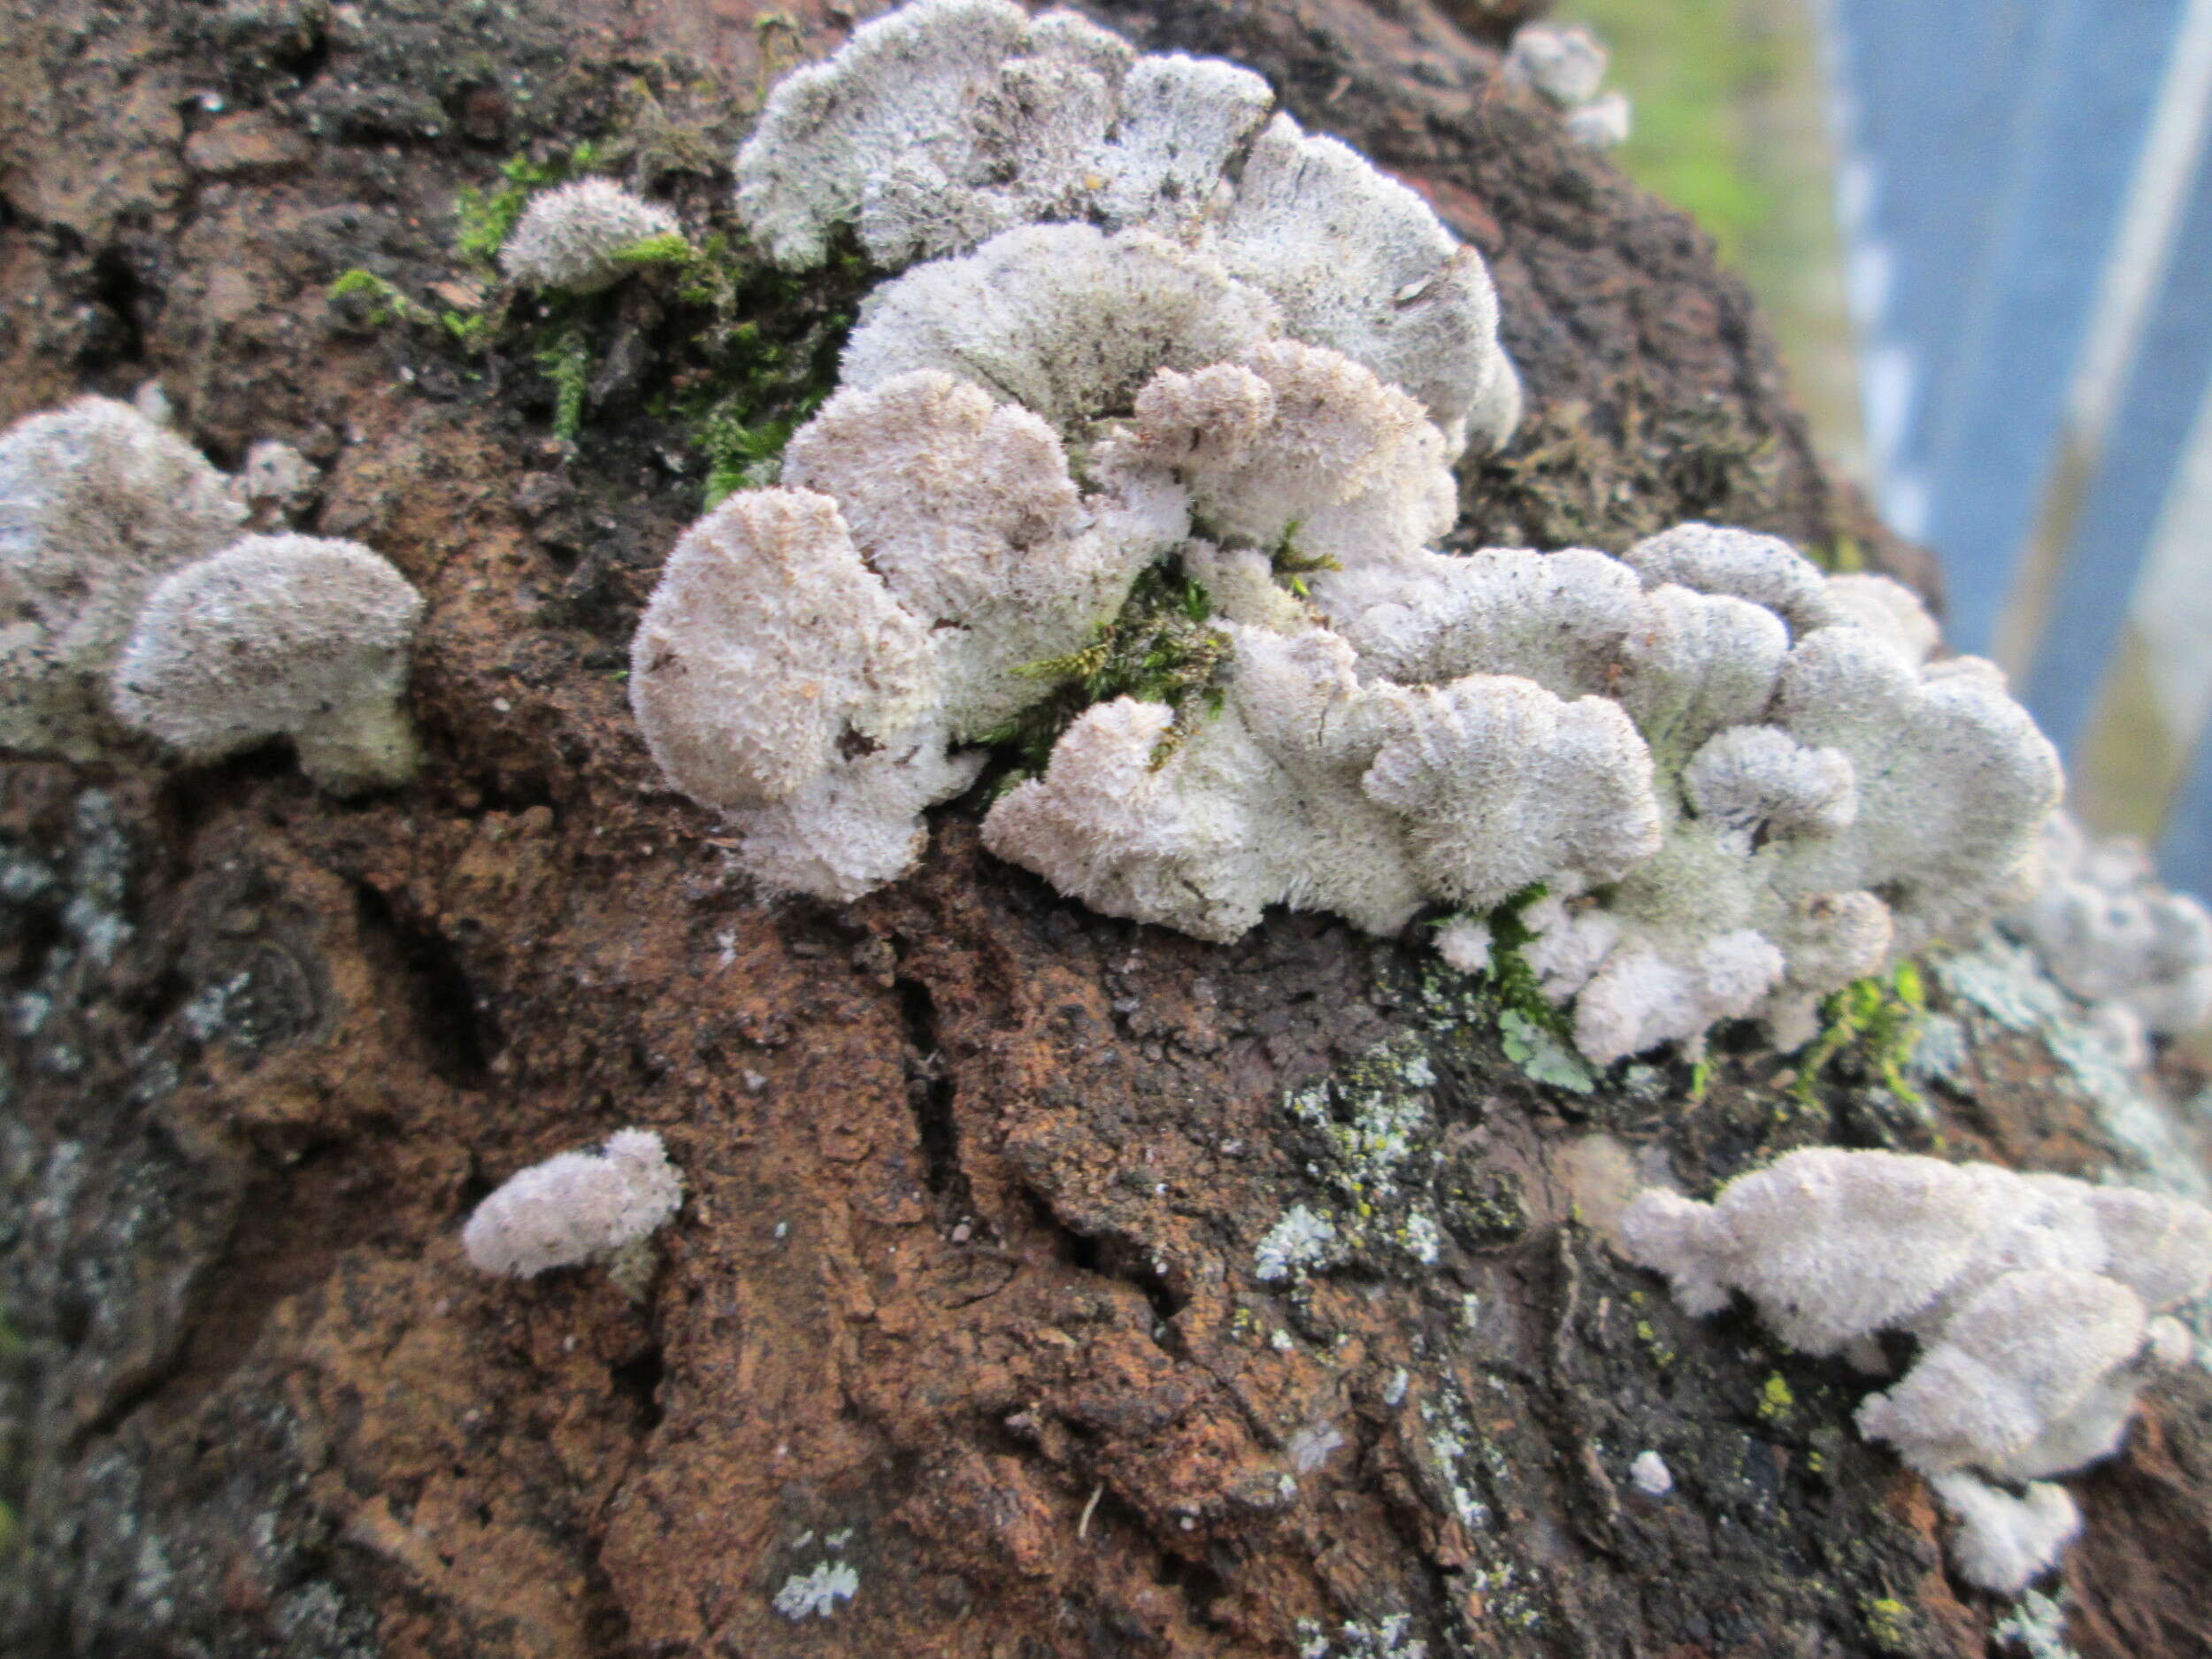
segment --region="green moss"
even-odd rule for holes
[[[592,172],[602,162],[599,147],[588,140],[542,161],[520,153],[502,165],[500,184],[489,189],[465,188],[456,198],[454,250],[466,263],[487,267],[495,265],[500,251],[534,193]]]
[[[1548,889],[1540,881],[1516,894],[1492,910],[1486,919],[1492,934],[1491,964],[1485,977],[1502,1010],[1517,1013],[1523,1019],[1563,1041],[1571,1035],[1565,1012],[1544,995],[1540,977],[1527,963],[1525,952],[1535,935],[1524,918],[1527,909],[1546,896]]]
[[[1832,995],[1823,1006],[1823,1028],[1801,1062],[1793,1092],[1800,1104],[1812,1105],[1822,1074],[1839,1056],[1851,1055],[1861,1068],[1904,1102],[1917,1106],[1921,1099],[1906,1079],[1906,1071],[1919,1040],[1926,1003],[1924,984],[1917,965],[1907,960],[1886,975],[1859,979]]]
[[[1301,599],[1311,597],[1306,576],[1343,569],[1341,564],[1331,555],[1308,555],[1298,549],[1296,540],[1301,525],[1295,518],[1286,525],[1276,547],[1271,552],[1271,572],[1277,583]]]
[[[1164,704],[1173,710],[1174,721],[1151,757],[1155,768],[1164,764],[1204,719],[1220,710],[1230,657],[1230,638],[1213,623],[1210,595],[1171,561],[1141,573],[1115,620],[1100,626],[1092,641],[1076,650],[1016,669],[1020,677],[1051,682],[1049,695],[982,740],[1012,750],[1017,769],[1000,782],[1001,789],[1043,770],[1059,737],[1087,708],[1123,696]]]
[[[382,327],[400,324],[435,326],[439,319],[430,309],[411,298],[388,279],[360,266],[342,272],[325,290],[330,302],[342,306],[370,326]]]
[[[680,268],[689,265],[697,256],[697,251],[681,232],[672,232],[641,239],[615,250],[611,256],[615,263],[629,266],[670,265]]]
[[[562,442],[574,442],[581,426],[592,367],[592,352],[588,340],[581,329],[572,328],[560,334],[535,356],[538,365],[553,382],[557,397],[552,433]]]

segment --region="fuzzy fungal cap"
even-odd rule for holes
[[[762,808],[789,798],[841,758],[875,752],[926,718],[936,699],[934,647],[921,625],[896,604],[879,578],[864,565],[833,500],[803,490],[765,490],[733,495],[687,532],[670,557],[634,639],[630,687],[633,709],[654,757],[675,786],[702,803],[726,809]]]
[[[1324,546],[1341,566],[1310,584],[1325,629],[1293,617],[1236,626],[1224,711],[1156,767],[1136,749],[1159,718],[1093,711],[1046,774],[1004,798],[986,825],[987,841],[1097,907],[1219,938],[1275,902],[1337,910],[1367,928],[1393,930],[1425,902],[1479,910],[1540,881],[1549,895],[1525,914],[1528,959],[1555,1001],[1574,1002],[1577,1045],[1600,1064],[1674,1041],[1694,1047],[1717,1020],[1758,1015],[1788,1041],[1803,1041],[1816,999],[1942,933],[1982,920],[2014,891],[2059,784],[2055,756],[1991,676],[1951,664],[1925,666],[1924,613],[1901,591],[1830,581],[1785,542],[1710,526],[1683,526],[1613,559],[1592,551],[1430,554],[1394,527],[1419,518],[1427,451],[1409,465],[1382,387],[1356,381],[1335,354],[1271,346],[1240,364],[1160,376],[1138,397],[1131,431],[1098,451],[1110,467],[1160,466],[1191,492],[1193,518],[1262,540],[1332,513],[1311,476],[1348,478],[1364,533],[1325,528]],[[1131,818],[1114,783],[1130,772],[1156,815]],[[1271,429],[1287,406],[1300,425],[1287,439]],[[1301,403],[1285,386],[1335,386]],[[1236,825],[1277,825],[1248,842]]]
[[[1263,293],[1234,280],[1216,259],[1144,231],[1107,234],[1089,226],[1050,225],[1011,229],[968,257],[924,265],[872,294],[842,359],[843,384],[864,388],[917,370],[940,370],[979,385],[996,397],[1024,405],[1060,430],[1128,404],[1158,369],[1197,369],[1240,357],[1276,333],[1279,310]]]
[[[1600,93],[1609,56],[1594,33],[1584,27],[1528,23],[1517,31],[1505,60],[1504,73],[1509,80],[1529,86],[1563,112],[1567,131],[1578,142],[1603,149],[1626,142],[1633,116],[1628,97],[1619,91]]]
[[[784,815],[741,826],[741,864],[826,896],[851,896],[902,872],[923,843],[919,811],[974,771],[956,746],[1013,732],[1044,697],[1081,688],[1041,775],[1015,780],[986,818],[986,844],[1101,910],[1226,941],[1278,904],[1330,910],[1386,933],[1434,903],[1479,915],[1539,884],[1525,954],[1598,1064],[1675,1042],[1694,1055],[1717,1021],[1757,1017],[1784,1047],[1810,1039],[1821,997],[2018,899],[2060,781],[2055,757],[1985,663],[1932,662],[1937,630],[1914,596],[1880,577],[1829,577],[1782,541],[1716,526],[1682,525],[1627,551],[1433,553],[1457,511],[1451,461],[1471,431],[1501,439],[1520,401],[1486,271],[1414,194],[1333,140],[1301,131],[1242,71],[1181,58],[1146,58],[1064,12],[1029,18],[1004,0],[915,0],[779,88],[739,161],[741,211],[779,260],[806,265],[846,226],[899,274],[869,296],[841,362],[842,390],[788,446],[783,481],[828,517],[785,550],[776,596],[692,605],[691,556],[680,549],[638,644],[637,709],[657,757],[678,787],[726,812]],[[1123,604],[1149,567],[1180,585],[1196,646],[1162,676],[1107,675]],[[1561,35],[1542,74],[1579,96],[1579,37]],[[872,849],[833,869],[838,823]],[[1449,935],[1459,960],[1486,959],[1465,932]]]
[[[1006,722],[1041,695],[1041,686],[1017,671],[1083,648],[1119,610],[1139,572],[1183,540],[1190,522],[1183,495],[1164,479],[1108,477],[1089,495],[1078,490],[1060,441],[1045,419],[939,371],[924,370],[836,395],[787,448],[784,482],[835,499],[863,563],[880,578],[897,604],[930,630],[941,666],[938,722],[951,738],[969,741]]]
[[[1097,450],[1098,466],[1120,474],[1160,474],[1187,490],[1192,518],[1221,541],[1254,549],[1287,548],[1306,563],[1359,565],[1409,556],[1449,530],[1457,512],[1456,488],[1443,437],[1415,400],[1338,350],[1275,340],[1189,373],[1164,365],[1136,393],[1132,422]]]
[[[2076,1525],[2070,1501],[2055,1487],[2032,1486],[2016,1500],[1987,1482],[2039,1482],[2108,1455],[2120,1443],[2145,1370],[2188,1355],[2157,1314],[2201,1295],[2212,1279],[2212,1212],[2184,1199],[1925,1157],[1818,1148],[1797,1152],[1730,1183],[1710,1205],[1647,1189],[1622,1215],[1623,1248],[1634,1262],[1666,1273],[1686,1311],[1710,1315],[1740,1291],[1782,1341],[1805,1353],[1866,1355],[1878,1334],[1900,1331],[1919,1339],[1919,1354],[1901,1379],[1860,1406],[1857,1425],[1931,1479],[1962,1525],[1954,1549],[1962,1571],[1986,1588],[2015,1591],[2050,1563]]]
[[[1458,242],[1411,189],[1378,172],[1356,152],[1332,137],[1304,134],[1288,116],[1277,116],[1255,142],[1218,236],[1221,257],[1233,274],[1269,294],[1281,306],[1286,330],[1294,338],[1340,350],[1419,400],[1459,449],[1479,408],[1494,430],[1509,400],[1502,388],[1515,372],[1496,338],[1499,308],[1487,271],[1477,251]]]
[[[1937,1478],[1930,1483],[1939,1502],[1958,1525],[1949,1544],[1953,1560],[1962,1578],[1995,1595],[2017,1595],[2033,1580],[2056,1564],[2062,1550],[2081,1531],[2082,1517],[2070,1494],[2053,1482],[2032,1481],[2016,1494],[1961,1471]]]
[[[552,1268],[602,1260],[648,1237],[673,1217],[681,1202],[682,1180],[656,1132],[628,1128],[613,1135],[599,1148],[565,1152],[518,1171],[481,1202],[463,1228],[462,1245],[472,1264],[485,1272],[527,1279]]]
[[[2193,1030],[2212,1018],[2212,914],[2193,896],[2170,892],[2155,880],[2147,850],[2131,838],[2092,839],[2070,817],[2061,812],[2047,826],[2040,849],[2043,882],[2033,901],[2006,918],[2008,928],[2033,946],[2052,974],[2068,989],[2132,1031],[2170,1035]]]
[[[905,873],[925,845],[922,810],[960,792],[973,778],[977,763],[946,755],[938,649],[924,621],[903,609],[862,560],[834,502],[805,490],[774,489],[735,495],[689,530],[671,556],[632,642],[631,705],[653,756],[672,786],[721,812],[739,833],[739,864],[767,886],[848,901]]]
[[[737,159],[737,205],[752,234],[787,266],[818,265],[840,227],[853,227],[872,260],[888,268],[987,251],[1010,234],[1042,227],[1150,234],[1210,259],[1263,298],[1291,338],[1341,352],[1417,398],[1455,452],[1472,436],[1502,444],[1520,416],[1518,379],[1497,339],[1497,300],[1479,256],[1456,241],[1419,197],[1333,139],[1307,134],[1273,104],[1261,78],[1226,64],[1175,55],[1139,57],[1128,44],[1064,10],[1029,18],[1007,0],[918,0],[859,28],[840,52],[780,81]],[[845,376],[854,385],[918,367],[941,367],[1007,395],[1064,426],[1068,388],[1045,392],[1004,364],[1070,365],[1125,331],[1189,330],[1193,295],[1157,294],[1169,306],[1156,325],[1138,294],[1118,308],[1102,294],[1098,256],[1065,239],[1033,240],[879,296],[889,334],[856,342]],[[1226,345],[1184,357],[1133,342],[1118,360],[1152,357],[1128,391],[1154,366],[1194,368],[1236,356]],[[1076,313],[1085,303],[1110,309],[1087,325]]]
[[[534,196],[501,250],[500,264],[509,280],[530,288],[589,293],[611,286],[626,273],[619,253],[641,242],[681,233],[673,212],[609,180],[588,177]]]
[[[215,551],[237,536],[247,514],[228,493],[226,480],[191,445],[125,403],[88,396],[56,411],[28,417],[0,434],[0,746],[81,759],[92,758],[119,735],[107,713],[107,676],[148,589],[167,572]]]
[[[149,595],[112,673],[112,706],[119,718],[196,762],[212,760],[278,736],[292,740],[303,768],[319,786],[341,795],[403,782],[413,774],[418,751],[403,707],[411,643],[422,606],[417,592],[387,560],[358,543],[287,534],[250,537],[164,578]]]
[[[1615,89],[1567,112],[1564,124],[1570,135],[1577,142],[1593,149],[1610,149],[1627,142],[1633,129],[1633,107],[1625,94]]]
[[[854,342],[861,371],[787,446],[784,489],[733,497],[684,539],[639,633],[632,687],[640,722],[672,782],[741,822],[741,864],[773,884],[847,899],[904,872],[924,845],[920,810],[964,787],[978,763],[956,746],[988,737],[1050,692],[1038,664],[1085,662],[1148,567],[1171,556],[1194,592],[1214,655],[1203,706],[1107,700],[1075,715],[1041,775],[1016,782],[986,818],[986,845],[1099,910],[1225,941],[1275,905],[1332,910],[1375,933],[1395,932],[1428,903],[1479,914],[1540,883],[1525,954],[1600,1064],[1672,1042],[1694,1051],[1718,1021],[1760,1017],[1786,1047],[1809,1038],[1818,999],[1946,933],[1978,925],[2021,890],[2060,780],[2055,756],[1985,664],[1928,661],[1934,626],[1893,583],[1825,576],[1783,541],[1736,530],[1685,525],[1611,558],[1591,550],[1428,552],[1453,515],[1445,442],[1417,402],[1339,350],[1215,328],[1234,280],[1162,239],[1049,226],[1010,233],[972,257],[921,268],[892,286],[968,285],[981,320],[918,351],[887,300]],[[1113,344],[1048,360],[998,356],[986,322],[1099,293],[1078,308]],[[1019,280],[971,280],[1002,259]]]
[[[233,496],[247,509],[253,529],[264,531],[281,530],[299,522],[314,499],[319,485],[321,471],[295,447],[273,439],[254,442],[231,487]]]
[[[1630,1479],[1640,1492],[1655,1500],[1665,1497],[1672,1491],[1675,1484],[1671,1471],[1658,1452],[1647,1449],[1640,1453],[1632,1461],[1630,1467]]]

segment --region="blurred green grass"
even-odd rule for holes
[[[1816,30],[1809,0],[1562,0],[1553,20],[1587,23],[1612,53],[1608,85],[1627,92],[1634,106],[1631,137],[1614,157],[1635,180],[1695,219],[1714,238],[1722,262],[1740,274],[1761,301],[1821,447],[1849,472],[1863,465],[1855,356],[1843,297],[1840,244],[1832,217],[1832,176]]]
[[[1767,96],[1781,74],[1780,50],[1773,37],[1744,28],[1736,0],[1572,0],[1557,12],[1559,21],[1589,23],[1613,53],[1609,84],[1624,88],[1634,103],[1634,125],[1630,140],[1616,154],[1624,171],[1669,202],[1688,211],[1715,237],[1724,260],[1740,266],[1747,250],[1761,248],[1778,210],[1772,182],[1758,175],[1743,140],[1744,111],[1752,100]]]

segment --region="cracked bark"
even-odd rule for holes
[[[634,131],[671,153],[721,154],[795,38],[747,0],[434,4],[11,0],[0,65],[0,416],[159,376],[191,434],[226,462],[277,435],[329,467],[312,529],[371,540],[423,588],[431,609],[412,695],[430,764],[410,791],[345,806],[318,797],[279,753],[204,770],[0,765],[1,1297],[19,1336],[0,1394],[0,1489],[22,1517],[0,1605],[0,1647],[27,1655],[1274,1655],[1320,1640],[1332,1654],[1978,1654],[1993,1610],[1946,1578],[1925,1492],[1846,1429],[1856,1385],[1839,1370],[1769,1352],[1747,1322],[1689,1323],[1575,1221],[1601,1202],[1589,1138],[1601,1132],[1698,1181],[1874,1120],[1847,1087],[1793,1113],[1769,1055],[1732,1053],[1694,1111],[1678,1071],[1585,1099],[1538,1088],[1504,1061],[1484,1011],[1417,958],[1312,918],[1281,916],[1226,949],[1091,917],[979,850],[972,804],[946,810],[920,874],[849,910],[763,902],[726,878],[709,818],[658,786],[614,674],[659,559],[697,503],[682,439],[626,368],[572,455],[548,449],[543,377],[511,356],[473,381],[434,340],[349,326],[322,291],[356,265],[424,295],[456,280],[451,204],[515,150]],[[1751,305],[1695,231],[1563,140],[1555,116],[1494,79],[1495,54],[1422,3],[1097,6],[1149,47],[1227,52],[1268,73],[1297,113],[1396,167],[1491,258],[1532,403],[1529,437],[1465,480],[1471,533],[1617,545],[1652,519],[1707,515],[1864,547],[1925,578],[1817,469]],[[2212,1400],[2193,1382],[2158,1399],[2130,1457],[2082,1484],[2093,1534],[2070,1567],[2082,1654],[2199,1652]],[[465,1271],[454,1236],[471,1203],[517,1167],[634,1122],[664,1133],[689,1194],[641,1301],[589,1272],[494,1285]],[[1288,1207],[1381,1192],[1285,1100],[1324,1085],[1317,1110],[1340,1121],[1387,1097],[1417,1125],[1358,1248],[1330,1272],[1262,1284],[1253,1249]],[[2096,1131],[2025,1041],[1993,1041],[1937,1128],[2008,1161],[2078,1170],[2105,1155]],[[796,1624],[771,1605],[789,1578],[841,1562],[860,1586],[830,1617]],[[1444,1222],[1430,1265],[1394,1232],[1417,1202]],[[727,180],[671,169],[662,186],[703,216]],[[1647,1447],[1677,1471],[1665,1503],[1622,1479]],[[828,7],[788,9],[807,51],[842,33]]]

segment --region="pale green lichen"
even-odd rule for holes
[[[1263,1239],[1255,1254],[1254,1276],[1263,1284],[1302,1277],[1307,1271],[1327,1264],[1334,1257],[1338,1236],[1333,1225],[1302,1204],[1294,1206]]]
[[[1421,1471],[1428,1477],[1433,1496],[1470,1531],[1486,1530],[1490,1521],[1489,1509],[1470,1486],[1465,1465],[1477,1448],[1479,1438],[1457,1391],[1448,1385],[1422,1401],[1419,1410],[1425,1432],[1423,1443],[1427,1455]]]
[[[1533,1082],[1581,1094],[1592,1094],[1596,1083],[1586,1064],[1548,1028],[1537,1023],[1518,1009],[1506,1008],[1499,1016],[1501,1040],[1505,1055]]]
[[[1930,1012],[1922,1018],[1919,1040],[1907,1065],[1909,1074],[1918,1082],[1937,1082],[1954,1087],[1963,1087],[1967,1081],[1970,1050],[1965,1027],[1957,1018],[1947,1014]]]
[[[1757,1406],[1757,1414],[1763,1422],[1777,1425],[1787,1422],[1796,1405],[1794,1395],[1786,1379],[1778,1373],[1769,1375],[1762,1386]]]
[[[1295,1234],[1314,1263],[1322,1260],[1318,1227],[1329,1228],[1333,1259],[1379,1253],[1423,1267],[1432,1266],[1440,1257],[1443,1233],[1425,1202],[1436,1164],[1435,1124],[1428,1094],[1439,1080],[1417,1034],[1405,1033],[1366,1050],[1336,1072],[1285,1094],[1284,1110],[1311,1138],[1317,1153],[1305,1170],[1338,1201],[1325,1218],[1302,1204],[1279,1221],[1267,1237],[1287,1247]],[[1273,1254],[1265,1240],[1261,1247],[1263,1264],[1273,1265]],[[1308,1219],[1297,1222],[1298,1210],[1306,1210]],[[1285,1258],[1286,1274],[1296,1263]]]
[[[810,1572],[790,1576],[772,1598],[774,1609],[796,1624],[814,1616],[827,1618],[834,1613],[841,1603],[851,1600],[859,1587],[858,1571],[849,1563],[825,1561],[818,1563]]]
[[[1299,1659],[1425,1659],[1429,1650],[1425,1641],[1409,1636],[1411,1615],[1399,1612],[1370,1621],[1350,1621],[1340,1625],[1333,1639],[1317,1621],[1302,1617],[1294,1626]]]
[[[2079,1007],[2041,968],[2032,951],[1991,933],[1972,949],[1943,957],[1934,966],[1946,989],[2009,1031],[2039,1033],[2117,1151],[2121,1176],[2129,1182],[2201,1202],[2212,1200],[2212,1185],[2184,1139],[2173,1108],[2154,1094],[2154,1085],[2135,1072],[2105,1033],[2084,1017]]]
[[[2077,1654],[2064,1640],[2066,1622],[2062,1599],[2029,1589],[2016,1601],[2008,1615],[1991,1628],[1991,1641],[2001,1651],[2019,1654],[2024,1659],[2078,1659]]]
[[[1985,935],[1974,949],[1942,956],[1933,964],[1938,979],[1954,995],[1973,1004],[2008,1030],[2028,1032],[2046,1022],[2064,1018],[2069,1011],[2067,999],[2056,985],[2041,972],[2032,952],[1993,933]]]

